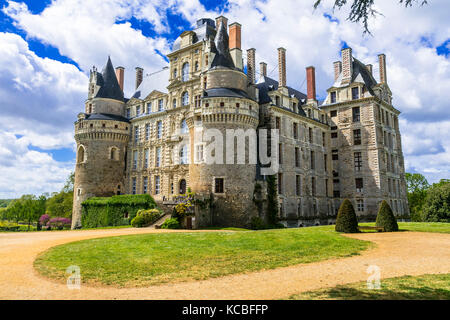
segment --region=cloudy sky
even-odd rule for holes
[[[230,23],[236,21],[242,24],[242,49],[256,48],[257,65],[261,61],[268,63],[268,74],[277,80],[277,48],[281,46],[287,49],[287,76],[289,85],[306,92],[305,66],[315,65],[319,98],[324,98],[325,90],[332,84],[333,74],[332,62],[340,59],[340,50],[345,43],[353,49],[353,54],[361,61],[374,64],[374,73],[378,79],[377,53],[385,53],[387,57],[387,79],[394,96],[394,106],[401,111],[400,126],[407,171],[423,173],[431,183],[450,176],[450,23],[448,16],[450,5],[447,0],[430,0],[427,6],[406,9],[393,0],[376,0],[376,9],[383,14],[369,21],[373,36],[363,35],[361,25],[347,22],[348,8],[333,12],[331,0],[323,0],[324,4],[313,10],[314,0],[236,0],[229,1],[193,0],[102,0],[0,1],[0,198],[16,197],[26,193],[40,194],[59,190],[74,166],[73,122],[84,107],[87,91],[89,69],[94,65],[101,69],[110,55],[115,66],[125,66],[125,96],[130,95],[134,85],[134,68],[139,65],[148,73],[159,70],[167,64],[165,54],[169,53],[173,42],[183,30],[190,29],[198,18],[226,15]]]

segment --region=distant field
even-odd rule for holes
[[[381,279],[380,284],[380,289],[367,289],[367,282],[361,282],[308,292],[290,296],[289,299],[294,300],[390,300],[450,300],[450,274],[440,274],[436,275],[406,276],[397,278]]]
[[[163,283],[170,283],[193,280],[198,280],[238,273],[254,271],[355,255],[373,245],[369,242],[348,238],[336,233],[333,226],[320,226],[322,227],[237,232],[229,231],[149,234],[120,236],[87,240],[70,243],[52,248],[40,255],[35,262],[35,267],[42,275],[62,280],[66,278],[66,268],[70,265],[80,266],[83,282],[124,287],[146,286]]]
[[[446,233],[450,233],[450,223],[430,222],[398,222],[400,232],[401,231],[408,231],[429,232]],[[361,223],[358,225],[365,226],[373,226],[376,224],[374,223]]]

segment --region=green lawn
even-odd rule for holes
[[[380,289],[367,289],[367,282],[362,282],[346,285],[337,286],[333,288],[323,289],[290,296],[289,299],[294,300],[352,300],[356,299],[361,300],[426,300],[430,299],[435,300],[441,299],[450,300],[450,274],[436,274],[438,275],[408,276],[400,277],[396,278],[382,279]]]
[[[408,231],[429,232],[446,233],[450,233],[450,223],[430,222],[398,222],[400,232],[401,231]],[[358,225],[365,226],[373,226],[376,224],[374,223],[361,223]]]
[[[133,235],[93,239],[70,243],[52,248],[39,256],[35,262],[35,266],[40,273],[46,276],[62,280],[66,278],[65,269],[71,265],[80,266],[82,282],[131,287],[204,279],[231,274],[253,271],[354,255],[372,246],[370,242],[362,241],[344,237],[334,231],[334,226],[320,226],[322,227],[239,232],[210,232],[168,233]]]

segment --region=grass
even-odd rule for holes
[[[75,265],[80,266],[82,281],[86,283],[112,285],[120,287],[135,287],[204,279],[239,273],[248,272],[353,255],[372,246],[373,243],[344,237],[333,231],[335,226],[324,226],[312,228],[290,229],[238,232],[231,231],[175,233],[132,235],[85,240],[57,246],[41,254],[35,261],[35,268],[45,276],[61,280],[66,279],[65,271],[68,266]]]
[[[434,275],[406,276],[386,279],[382,279],[380,289],[367,289],[367,282],[360,282],[352,284],[337,286],[333,288],[323,289],[290,296],[289,299],[294,300],[390,300],[450,300],[450,274],[438,274]]]
[[[440,222],[398,222],[399,231],[408,231],[427,232],[446,233],[450,233],[450,223]],[[365,226],[375,226],[375,222],[371,223],[361,223],[358,225]]]

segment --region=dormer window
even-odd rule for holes
[[[188,64],[187,62],[183,64],[182,71],[182,81],[188,81],[189,79],[189,62]]]
[[[357,87],[355,87],[351,89],[352,93],[352,100],[360,99],[359,98],[359,88]]]
[[[126,117],[129,119],[131,115],[130,114],[130,108],[127,108],[126,113]]]
[[[140,114],[141,109],[140,106],[136,106],[136,116],[139,116]]]
[[[330,103],[335,103],[336,101],[336,92],[334,91],[330,93]]]

